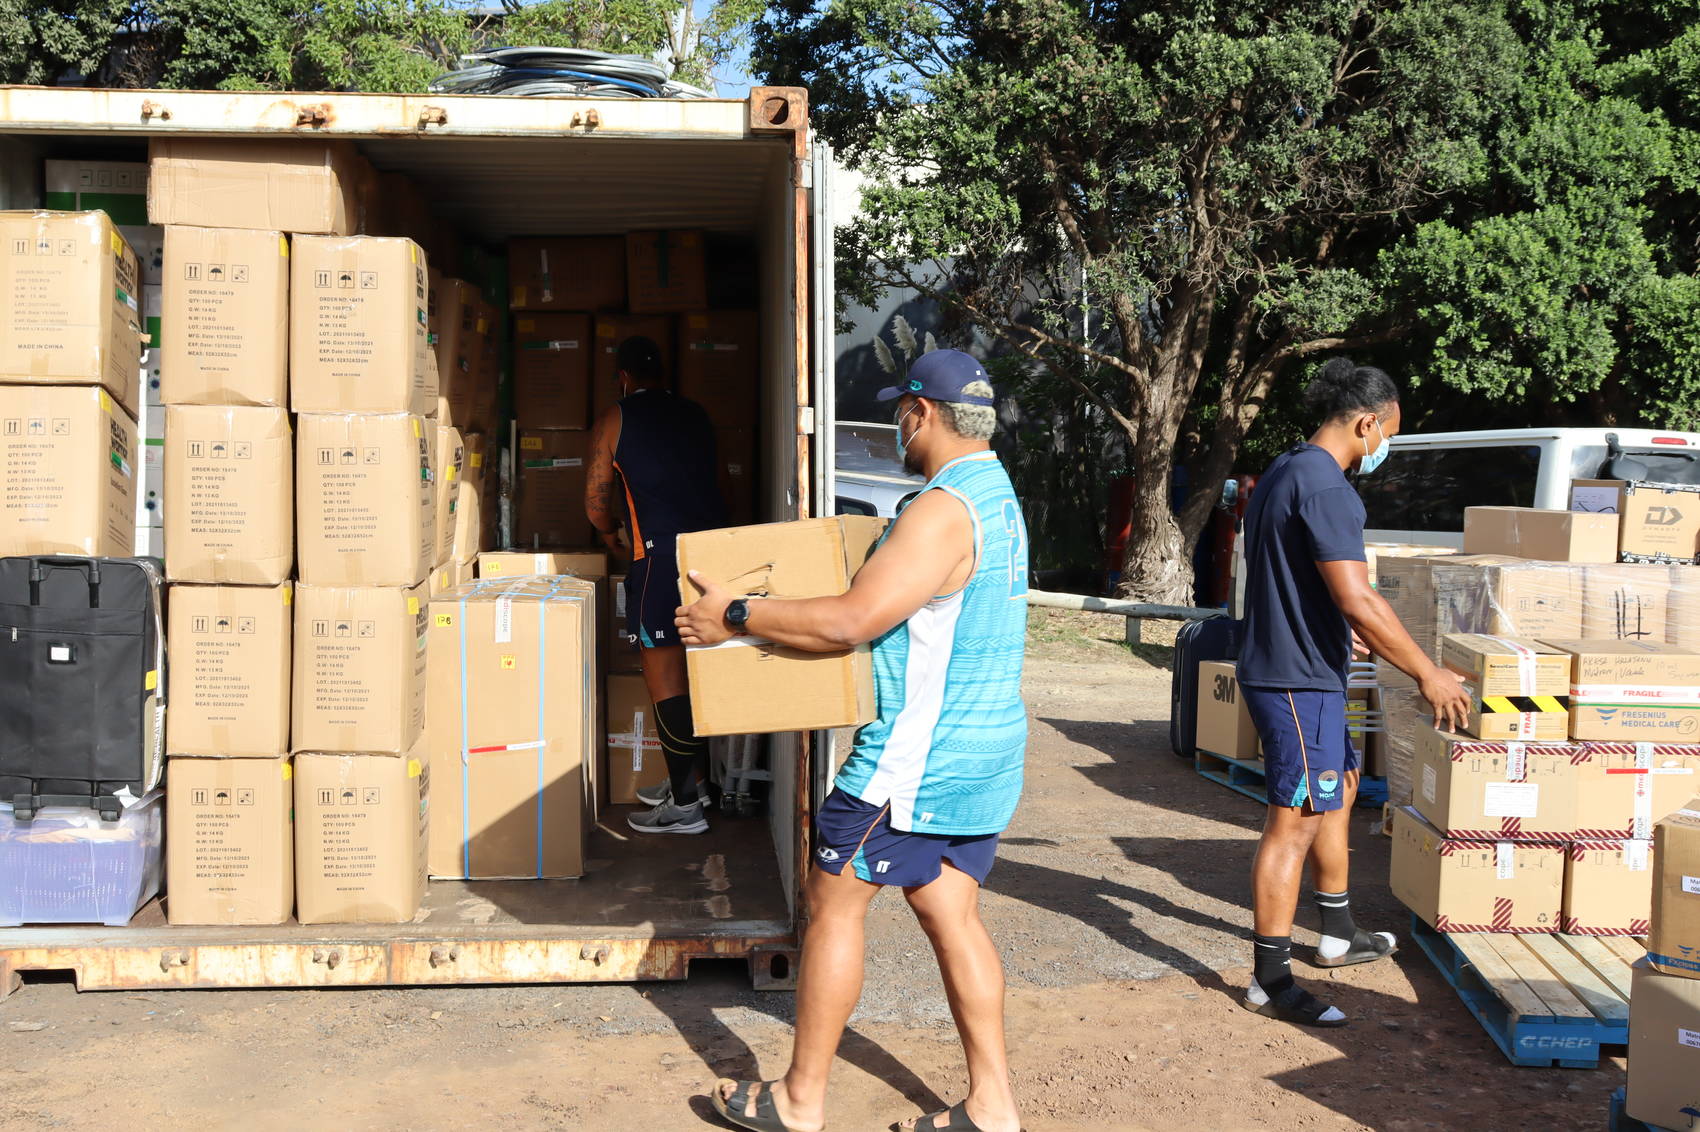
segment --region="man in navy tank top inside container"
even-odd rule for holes
[[[1319,426],[1310,438],[1277,457],[1257,483],[1243,523],[1246,581],[1244,634],[1237,677],[1264,749],[1268,811],[1253,867],[1254,973],[1243,1004],[1251,1011],[1285,1021],[1323,1027],[1345,1025],[1346,1015],[1296,984],[1290,970],[1291,935],[1305,863],[1309,861],[1322,928],[1312,964],[1325,969],[1378,960],[1397,950],[1392,933],[1363,931],[1353,921],[1348,892],[1348,836],[1360,764],[1347,732],[1345,709],[1348,671],[1354,647],[1366,647],[1414,679],[1440,725],[1452,730],[1466,722],[1470,703],[1458,677],[1438,667],[1419,647],[1369,582],[1364,543],[1365,507],[1345,473],[1370,474],[1384,461],[1401,422],[1397,387],[1385,372],[1336,357],[1325,364],[1304,393],[1305,407]]]
[[[616,349],[616,370],[623,397],[594,423],[586,490],[586,510],[591,523],[618,550],[622,537],[633,558],[624,578],[628,632],[640,645],[640,661],[669,775],[657,786],[638,790],[638,799],[650,809],[627,819],[632,830],[653,834],[700,834],[708,829],[703,791],[708,767],[707,742],[696,735],[689,701],[685,655],[673,620],[679,592],[675,542],[679,534],[725,526],[726,510],[718,489],[714,430],[703,407],[670,391],[657,343],[641,335],[623,340]]]
[[[704,596],[677,614],[686,645],[713,645],[741,632],[807,650],[832,651],[871,642],[878,716],[858,731],[852,751],[816,818],[812,868],[805,889],[809,920],[800,963],[794,1052],[786,1075],[774,1082],[720,1081],[711,1098],[720,1114],[744,1129],[810,1132],[823,1127],[828,1072],[863,983],[865,911],[882,887],[900,887],[933,948],[966,1055],[969,1083],[966,1098],[945,1111],[911,1119],[905,1128],[1016,1132],[1020,1122],[1009,1078],[1003,1023],[1004,978],[998,953],[978,914],[978,895],[1021,792],[1027,725],[1020,689],[1026,629],[1027,545],[1023,514],[1005,470],[988,445],[996,423],[993,393],[982,366],[965,352],[937,349],[918,358],[900,385],[880,392],[881,400],[895,400],[899,447],[908,469],[927,476],[843,595],[805,600],[747,598],[692,572]]]

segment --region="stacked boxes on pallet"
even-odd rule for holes
[[[1653,898],[1647,957],[1637,964],[1632,975],[1627,1114],[1653,1128],[1676,1128],[1692,1122],[1700,1101],[1695,1082],[1700,1081],[1700,797],[1694,797],[1658,823],[1654,832]]]
[[[1438,732],[1410,680],[1383,663],[1380,678],[1387,688],[1394,893],[1439,931],[1561,932],[1578,935],[1645,935],[1658,860],[1651,831],[1700,786],[1700,610],[1692,565],[1632,560],[1640,543],[1614,512],[1469,508],[1463,555],[1383,562],[1378,587],[1424,650],[1464,682],[1473,702],[1466,735]],[[1691,531],[1682,558],[1692,560],[1698,547]]]

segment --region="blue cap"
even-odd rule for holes
[[[910,366],[905,380],[899,385],[883,389],[876,395],[879,401],[888,401],[906,394],[938,401],[989,406],[995,405],[994,399],[987,396],[962,393],[963,388],[972,382],[989,380],[981,363],[967,353],[951,349],[939,349],[924,354]]]

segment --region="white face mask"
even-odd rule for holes
[[[900,460],[906,460],[908,442],[913,439],[913,434],[906,440],[903,434],[903,425],[908,416],[920,406],[918,401],[901,414],[896,422],[897,432],[897,451]]]
[[[1361,438],[1364,446],[1364,455],[1360,461],[1358,471],[1359,475],[1366,475],[1371,473],[1383,463],[1389,454],[1391,444],[1382,429],[1378,417],[1375,422],[1378,433],[1382,437],[1379,444],[1372,452],[1367,445],[1367,437]]]

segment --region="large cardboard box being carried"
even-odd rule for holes
[[[1622,556],[1677,562],[1692,562],[1700,552],[1700,486],[1638,483],[1623,480],[1577,479],[1571,483],[1570,504],[1571,511],[1618,514],[1619,518],[1619,551]]]
[[[521,546],[571,546],[591,543],[596,535],[584,508],[591,434],[588,430],[522,430],[519,435],[519,490],[514,527],[514,540]]]
[[[1648,931],[1652,889],[1651,842],[1646,839],[1577,840],[1567,844],[1564,899],[1560,929],[1566,934],[1602,936],[1644,936]]]
[[[302,584],[297,587],[296,606],[292,744],[295,750],[348,751],[395,754],[407,751],[424,729],[428,584],[423,582],[411,587],[330,587]]]
[[[426,578],[436,562],[436,495],[432,468],[435,433],[426,419],[408,414],[302,414],[298,417],[297,496],[300,579],[316,585],[411,585]]]
[[[1568,699],[1571,662],[1570,654],[1532,640],[1474,634],[1447,634],[1442,641],[1442,666],[1465,677],[1464,685],[1473,699],[1467,730],[1480,739],[1562,741],[1568,736]]]
[[[169,404],[287,406],[289,351],[289,244],[283,232],[176,226],[166,229],[162,323],[161,400]]]
[[[275,587],[171,584],[168,597],[169,685],[167,724],[168,754],[216,757],[273,757],[289,750],[293,631],[293,585],[287,581]]]
[[[436,781],[436,814],[431,827],[429,869],[431,876],[480,879],[577,877],[584,872],[584,842],[595,813],[588,763],[594,756],[598,710],[594,658],[596,648],[593,582],[561,577],[527,577],[503,583],[478,583],[449,590],[432,601],[429,636],[429,750]]]
[[[1503,840],[1491,842],[1448,838],[1407,806],[1394,811],[1390,887],[1397,898],[1439,932],[1552,933],[1560,919],[1564,876],[1564,847],[1557,845]]]
[[[1669,567],[1649,564],[1616,564],[1583,566],[1584,603],[1581,638],[1593,640],[1615,639],[1666,642],[1668,614],[1671,601],[1672,573]]]
[[[616,235],[612,236],[515,238],[508,243],[509,286],[510,306],[513,311],[617,311],[625,308],[627,297],[626,274],[627,255],[626,238]]]
[[[1546,644],[1573,654],[1571,732],[1574,739],[1685,744],[1700,742],[1700,652],[1688,652],[1665,644],[1626,640],[1546,640]]]
[[[135,498],[140,461],[137,423],[102,388],[61,386],[0,386],[0,555],[73,554],[125,557],[132,553],[135,535]]]
[[[142,342],[141,285],[137,256],[104,212],[22,212],[0,212],[0,384],[104,385],[133,418],[138,415]]]
[[[694,721],[698,735],[747,734],[854,726],[871,721],[875,711],[871,658],[866,646],[823,653],[789,648],[749,634],[733,638],[722,647],[689,649],[687,662]],[[843,594],[887,525],[883,517],[841,516],[690,533],[679,536],[677,549],[683,604],[695,602],[701,594],[686,576],[691,571],[730,582],[739,593],[780,598],[807,598]]]
[[[1580,744],[1485,741],[1428,728],[1418,734],[1414,767],[1413,806],[1425,819],[1452,838],[1478,840],[1524,840],[1560,843],[1570,839],[1576,827],[1579,787],[1587,752]]]
[[[357,190],[366,164],[350,142],[315,140],[243,140],[153,137],[149,149],[148,219],[153,223],[343,235],[355,232],[358,216]]]
[[[1203,662],[1199,664],[1197,699],[1197,731],[1196,746],[1199,750],[1227,758],[1256,761],[1261,755],[1260,740],[1237,681],[1236,666],[1233,662]]]
[[[405,756],[312,752],[295,756],[297,918],[300,923],[404,923],[413,920],[423,900],[427,882],[425,862],[430,804],[430,785],[423,736]]]
[[[1654,862],[1651,925],[1647,941],[1650,962],[1660,971],[1700,982],[1700,797],[1694,797],[1656,824],[1654,835]]]
[[[515,417],[523,429],[582,429],[590,427],[592,336],[592,316],[585,314],[522,313],[514,318],[513,353]]]
[[[626,238],[627,262],[627,309],[634,313],[681,312],[704,309],[708,306],[706,250],[702,232],[693,230],[658,231],[629,232]]]
[[[681,395],[702,405],[717,429],[753,430],[759,426],[759,321],[755,311],[694,312],[681,317],[679,332],[678,390]]]
[[[1626,1115],[1654,1129],[1695,1128],[1695,1113],[1700,1111],[1700,979],[1676,977],[1644,959],[1633,965],[1629,1025]]]
[[[1464,554],[1499,554],[1551,562],[1606,563],[1618,561],[1618,516],[1521,507],[1478,506],[1465,508]]]
[[[644,678],[640,673],[612,673],[606,677],[606,777],[609,803],[616,805],[639,805],[635,791],[658,784],[669,777],[665,755],[660,742],[653,706]]]
[[[167,574],[174,581],[263,585],[275,585],[290,577],[295,563],[294,460],[288,410],[281,408],[230,406],[174,405],[166,409],[165,455]]]
[[[413,241],[399,238],[363,237],[340,238],[301,236],[292,241],[290,381],[292,408],[298,412],[416,413],[424,417],[437,411],[438,392],[425,358],[429,350],[427,265],[423,253]]]
[[[1700,746],[1642,742],[1612,742],[1592,741],[1585,743],[1586,759],[1580,768],[1577,817],[1579,839],[1644,839],[1652,837],[1655,824],[1682,806],[1700,787]]]
[[[248,925],[283,923],[290,917],[295,897],[292,764],[288,756],[249,760],[174,756],[168,759],[169,794],[166,818],[167,921],[174,925],[213,924]]]

